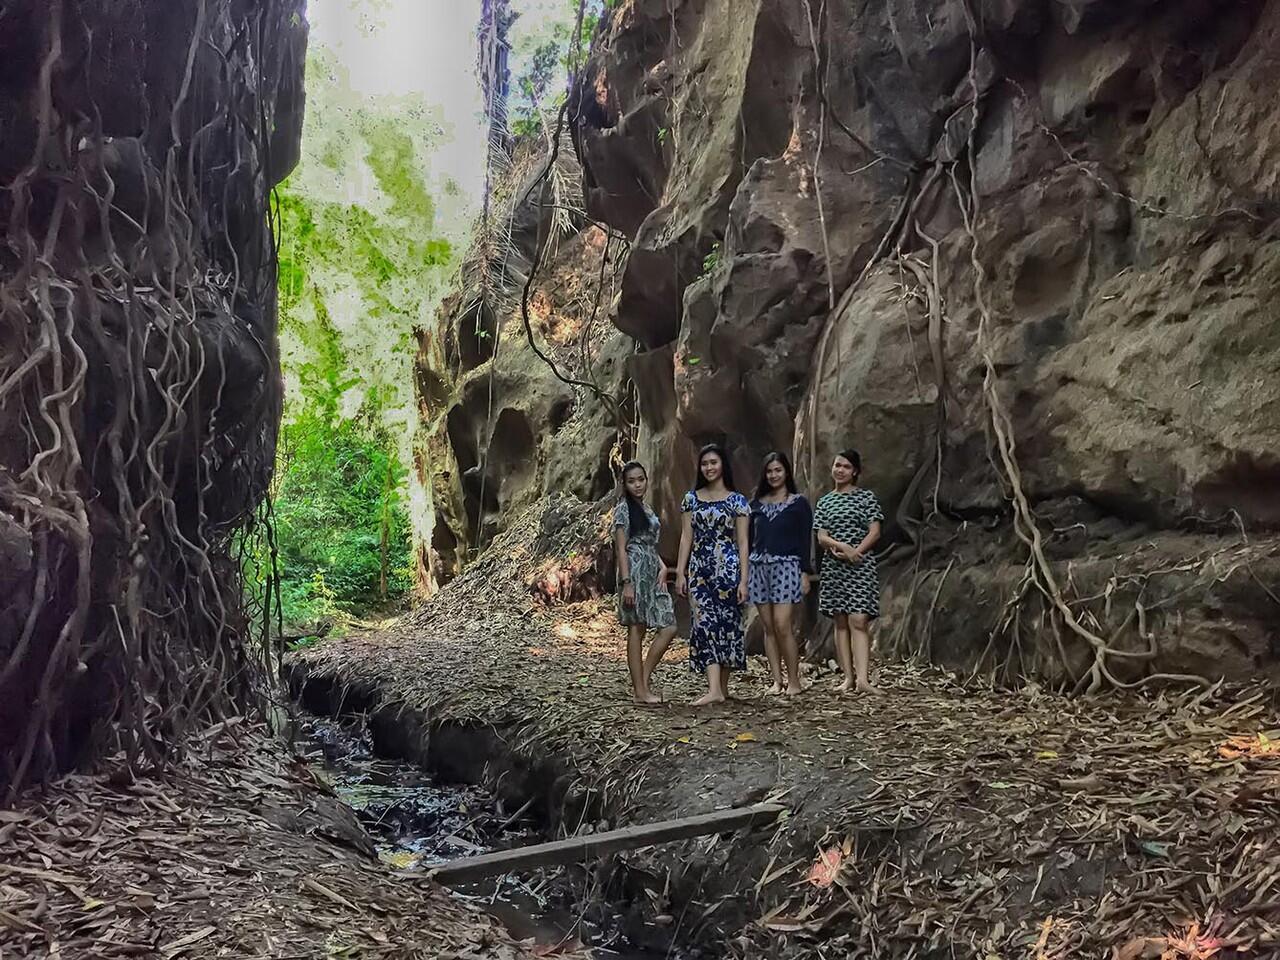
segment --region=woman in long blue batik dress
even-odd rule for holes
[[[728,697],[729,672],[747,667],[741,610],[747,599],[749,520],[750,508],[747,499],[734,489],[731,467],[723,449],[714,443],[700,450],[697,485],[682,502],[682,533],[677,569],[677,591],[692,598],[693,622],[690,638],[690,660],[692,668],[706,674],[708,683],[707,693],[693,702],[694,707],[724,702]]]

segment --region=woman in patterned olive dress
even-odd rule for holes
[[[880,536],[883,513],[874,493],[858,486],[862,460],[856,450],[845,450],[835,457],[831,471],[835,489],[821,497],[816,506],[813,523],[822,557],[819,602],[819,611],[834,620],[836,653],[845,678],[839,691],[880,692],[869,682],[870,622],[879,617],[879,585],[875,558],[870,551]]]
[[[619,591],[619,620],[628,630],[628,664],[635,702],[639,704],[661,703],[661,698],[652,692],[649,685],[652,674],[676,632],[673,602],[667,588],[667,569],[657,550],[661,524],[657,517],[644,503],[648,483],[647,472],[639,462],[631,461],[624,465],[622,472],[623,491],[614,512],[615,545],[617,556]],[[643,652],[644,637],[648,629],[657,630],[646,657]]]
[[[708,692],[692,703],[699,707],[727,700],[730,671],[747,667],[741,610],[747,599],[749,504],[745,497],[734,490],[731,467],[723,448],[713,444],[700,450],[697,485],[682,502],[682,532],[677,570],[677,591],[692,598],[693,621],[690,639],[691,668],[707,674]]]

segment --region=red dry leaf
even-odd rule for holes
[[[840,847],[836,846],[821,852],[809,872],[807,878],[808,882],[819,888],[829,887],[835,880],[838,875],[844,860],[844,855]]]
[[[1246,736],[1234,736],[1219,747],[1219,755],[1225,759],[1232,760],[1244,758],[1255,758],[1280,753],[1280,741],[1274,740],[1261,733],[1254,737]]]

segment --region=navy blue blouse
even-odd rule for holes
[[[803,495],[794,494],[778,504],[753,500],[751,504],[750,539],[751,559],[755,560],[767,557],[794,557],[799,559],[802,571],[812,574],[813,513],[808,501]]]

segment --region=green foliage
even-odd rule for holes
[[[401,492],[406,476],[387,435],[363,420],[333,421],[320,412],[307,412],[286,426],[275,507],[282,603],[286,622],[308,622],[338,613],[359,614],[402,598],[413,585],[407,509]]]
[[[439,125],[420,103],[394,98],[360,99],[349,92],[340,66],[322,48],[308,58],[308,106],[302,163],[279,191],[281,235],[280,270],[282,352],[291,402],[303,393],[315,402],[314,380],[326,382],[320,398],[341,416],[353,416],[368,404],[389,429],[408,434],[413,416],[411,361],[414,328],[427,322],[454,265],[453,248],[437,225],[437,208],[426,175],[429,157],[442,136]]]
[[[721,246],[719,242],[714,242],[708,254],[703,258],[701,278],[707,276],[717,269],[721,261]]]
[[[401,601],[412,585],[406,463],[416,414],[412,390],[413,330],[429,320],[455,264],[452,244],[442,236],[427,162],[441,135],[440,126],[418,101],[392,98],[366,98],[353,95],[336,60],[319,48],[308,61],[308,105],[302,163],[278,191],[280,344],[287,394],[274,493],[281,609],[286,623],[306,623],[337,614],[359,615]],[[448,204],[461,203],[447,184],[441,192]]]
[[[562,74],[564,59],[566,51],[559,40],[553,39],[543,43],[530,53],[527,68],[516,76],[514,82],[515,102],[511,120],[512,132],[517,136],[529,136],[540,132],[539,108],[558,110],[564,96],[563,91],[556,94],[551,102],[547,101],[548,92]]]
[[[523,30],[525,17],[518,18],[512,30],[512,90],[509,111],[511,130],[518,137],[542,132],[541,114],[555,115],[564,101],[570,76],[576,68],[574,62],[574,25],[577,19],[579,0],[545,0],[541,5],[534,5],[526,20],[535,25],[529,30]],[[614,0],[585,0],[581,29],[576,47],[584,61],[603,11],[615,5]]]

